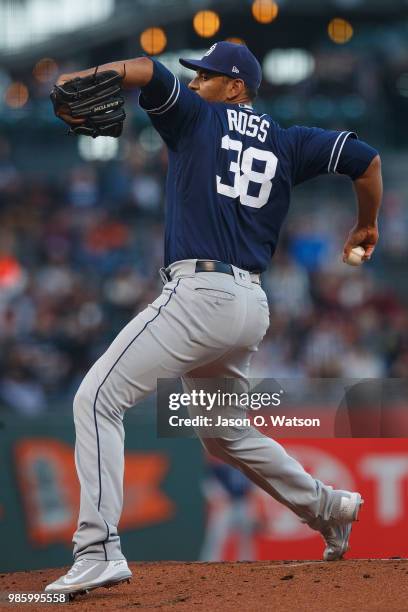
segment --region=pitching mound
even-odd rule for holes
[[[398,611],[407,610],[408,592],[408,559],[403,559],[367,560],[352,560],[328,563],[312,561],[271,562],[203,563],[159,562],[129,564],[135,576],[130,584],[123,584],[109,590],[100,588],[67,604],[51,604],[50,609],[60,608],[85,611],[103,608],[109,611],[133,607],[139,610],[155,609],[206,612],[211,611],[260,611],[289,612],[306,610],[315,612],[350,611]],[[41,592],[46,584],[63,573],[60,569],[0,574],[1,610],[12,609],[10,605],[4,602],[5,595],[14,592]],[[46,605],[15,604],[13,608],[41,612]]]

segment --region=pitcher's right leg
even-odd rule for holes
[[[229,347],[230,338],[223,338],[218,327],[225,327],[225,319],[233,316],[238,319],[240,305],[233,299],[226,305],[221,304],[215,308],[212,303],[205,305],[200,294],[192,289],[193,278],[180,278],[167,284],[159,298],[131,321],[119,334],[108,349],[94,365],[85,377],[75,397],[74,404],[74,416],[76,431],[75,459],[81,487],[80,510],[78,525],[73,541],[75,559],[88,558],[104,561],[123,559],[117,528],[123,503],[124,437],[123,420],[124,412],[156,389],[158,378],[177,378],[192,367],[212,360],[222,355]],[[206,331],[211,325],[214,331],[210,334]]]

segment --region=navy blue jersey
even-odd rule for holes
[[[139,101],[142,108],[146,110],[152,123],[168,146],[169,162],[166,193],[165,234],[165,266],[182,259],[207,259],[223,261],[250,271],[262,271],[266,269],[275,250],[280,229],[288,210],[292,187],[319,174],[343,172],[354,178],[361,175],[377,152],[357,139],[354,133],[345,131],[341,132],[295,126],[284,130],[267,115],[258,113],[247,105],[208,103],[190,90],[159,62],[155,61],[152,80],[143,88]]]

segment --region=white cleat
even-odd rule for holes
[[[100,587],[110,587],[125,581],[129,582],[132,575],[125,559],[110,561],[102,561],[83,558],[76,561],[70,570],[64,575],[45,587],[45,592],[54,593],[66,593],[70,595],[89,592],[87,591]]]
[[[313,529],[319,531],[326,543],[326,547],[323,556],[323,560],[328,561],[340,560],[349,548],[349,540],[353,521],[357,520],[360,508],[364,502],[359,493],[340,490],[334,490],[330,511],[330,516],[325,519],[320,516],[307,524]]]
[[[364,501],[359,493],[340,492],[339,501],[333,511],[334,516],[323,524],[320,531],[326,543],[326,547],[323,556],[323,560],[328,561],[340,560],[349,548],[349,540],[353,521],[357,520],[360,508]]]

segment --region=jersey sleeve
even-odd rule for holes
[[[368,166],[370,162],[377,153],[375,149],[358,140],[355,132],[326,130],[314,127],[294,126],[286,130],[292,154],[292,176],[294,185],[301,183],[318,175],[332,173],[346,174],[354,179],[361,175]]]
[[[139,104],[147,113],[153,125],[170,148],[177,149],[183,139],[193,132],[195,123],[201,113],[205,112],[208,104],[195,93],[191,91],[171,72],[162,64],[156,60],[152,60],[154,64],[152,79],[146,86],[142,87],[139,99]]]
[[[344,145],[337,167],[336,172],[342,174],[348,175],[353,180],[355,180],[363,174],[373,159],[378,155],[378,151],[363,141],[356,139],[347,139]]]

